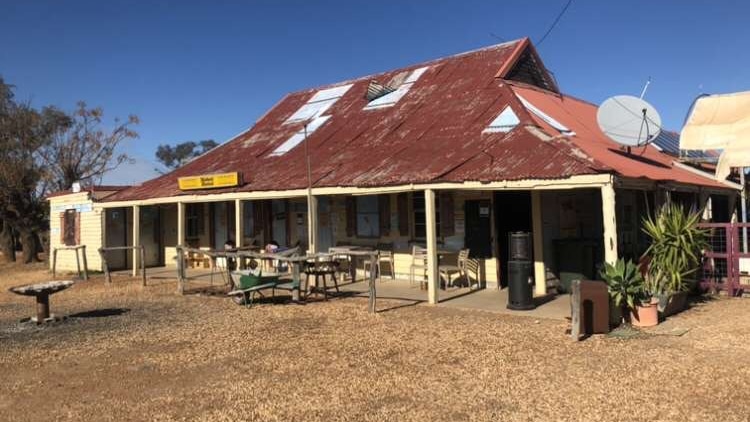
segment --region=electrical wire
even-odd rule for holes
[[[545,33],[536,44],[537,48],[544,42],[547,37],[556,26],[571,4],[572,4],[573,0],[568,0],[568,1],[551,25]]]

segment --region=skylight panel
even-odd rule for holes
[[[301,107],[291,116],[284,123],[293,123],[316,118],[320,116],[324,113],[344,95],[352,86],[352,84],[348,84],[318,91]]]
[[[299,108],[292,116],[287,119],[286,123],[298,122],[314,118],[320,116],[332,106],[337,100],[337,98],[312,103],[308,103]]]
[[[279,156],[286,153],[301,143],[305,138],[305,127],[301,128],[301,129],[273,151],[269,156]],[[307,126],[306,133],[308,137],[326,122],[332,116],[319,116],[312,120]]]
[[[429,67],[422,67],[411,72],[401,85],[393,91],[385,95],[379,97],[369,102],[364,108],[366,110],[376,109],[388,107],[395,105],[402,97],[406,95],[413,85]]]
[[[561,133],[567,135],[575,135],[575,133],[558,121],[545,113],[541,110],[536,107],[520,95],[516,94],[518,99],[520,100],[525,107],[535,115],[540,118],[555,129]]]
[[[518,125],[520,121],[518,117],[510,106],[506,106],[503,110],[489,125],[483,132],[487,133],[491,133],[500,132],[504,133],[508,132]]]
[[[343,96],[352,86],[352,84],[346,84],[348,85],[343,85],[318,91],[308,102],[309,103],[327,100],[333,99],[337,99]]]

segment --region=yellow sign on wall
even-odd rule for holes
[[[179,189],[186,190],[220,188],[238,186],[240,182],[239,172],[232,172],[230,173],[226,173],[194,176],[182,177],[178,178]]]

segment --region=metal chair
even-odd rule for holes
[[[376,248],[378,255],[374,264],[377,272],[377,277],[380,278],[382,274],[381,262],[386,262],[390,265],[391,278],[395,280],[395,267],[393,249],[393,243],[379,243]],[[368,271],[372,271],[373,263],[371,259],[366,259],[363,264],[363,268],[366,278]]]

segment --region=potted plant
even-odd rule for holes
[[[667,316],[685,309],[687,302],[687,291],[691,288],[687,278],[698,270],[702,251],[707,249],[707,231],[698,227],[700,220],[700,212],[685,212],[680,204],[665,204],[653,219],[650,215],[643,220],[643,230],[651,239],[651,243],[645,254],[649,261],[648,274],[654,277],[658,277],[661,287],[657,293],[659,301],[659,311]]]
[[[642,295],[644,280],[636,265],[630,260],[620,259],[614,264],[605,263],[601,273],[602,279],[607,283],[610,296],[615,310],[619,309],[622,320],[635,308]]]
[[[664,276],[658,269],[650,267],[643,277],[643,282],[641,291],[636,301],[636,306],[631,309],[631,324],[635,326],[644,327],[649,327],[657,325],[659,321],[659,297],[663,294],[664,288]]]

